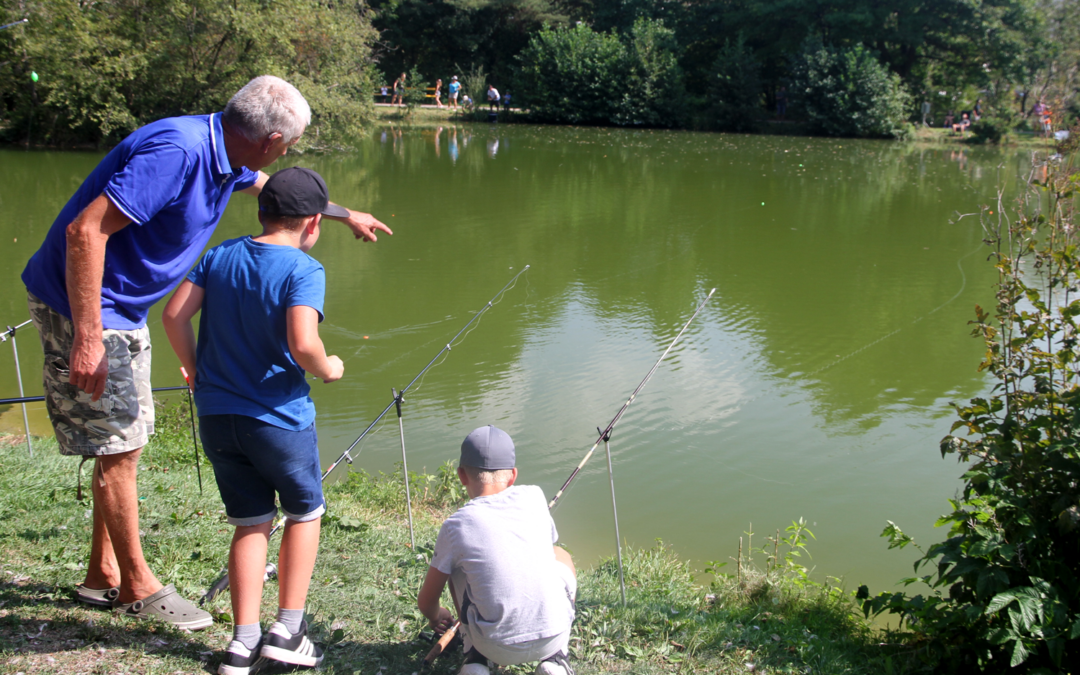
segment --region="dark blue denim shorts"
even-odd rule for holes
[[[275,492],[285,517],[298,523],[318,519],[325,511],[315,423],[301,431],[287,430],[245,415],[208,415],[199,417],[200,435],[206,456],[212,464],[220,494],[225,506],[229,523],[238,526],[251,526],[271,521],[276,515]]]

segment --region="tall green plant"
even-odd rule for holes
[[[865,587],[859,590],[867,613],[889,612],[900,615],[915,632],[925,655],[949,672],[1007,672],[1070,669],[1080,662],[1080,368],[1077,331],[1080,314],[1080,248],[1075,211],[1080,178],[1069,160],[1059,154],[1037,167],[1013,217],[1006,216],[1000,203],[982,213],[986,237],[999,276],[994,310],[976,309],[973,332],[987,347],[980,369],[994,376],[992,393],[955,406],[959,417],[952,431],[965,430],[967,435],[947,435],[940,444],[942,456],[954,454],[969,465],[961,497],[950,501],[952,510],[937,522],[950,528],[950,538],[929,548],[915,566],[930,571],[919,579],[932,587],[931,595],[882,594],[871,599]],[[891,523],[884,533],[894,547],[904,547],[912,541]]]

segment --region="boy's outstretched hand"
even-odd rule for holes
[[[344,370],[343,362],[337,355],[329,355],[327,358],[331,368],[330,375],[322,379],[325,383],[333,382],[342,378]]]

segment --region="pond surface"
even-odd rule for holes
[[[976,370],[983,347],[968,334],[975,303],[990,304],[994,279],[977,218],[955,218],[992,200],[997,185],[1012,186],[1029,159],[1025,153],[921,148],[893,143],[644,131],[478,125],[377,130],[347,154],[290,156],[280,163],[313,167],[327,179],[334,201],[374,213],[396,231],[375,244],[358,243],[331,222],[312,252],[328,269],[328,293],[322,333],[329,350],[345,359],[345,380],[313,386],[324,461],[335,459],[454,334],[526,264],[532,268],[410,392],[403,407],[410,469],[432,471],[457,456],[460,442],[473,427],[493,422],[515,437],[522,480],[553,495],[709,290],[717,293],[625,415],[611,440],[622,537],[636,547],[662,539],[701,570],[707,560],[728,560],[752,525],[755,545],[802,516],[818,538],[809,545],[815,573],[885,591],[911,572],[912,552],[888,552],[880,530],[892,519],[924,544],[945,536],[931,527],[957,489],[962,469],[936,449],[953,418],[949,403],[985,392],[988,383]],[[61,207],[102,154],[3,150],[0,155],[1,325],[22,322],[28,315],[19,274]],[[554,512],[563,540],[584,565],[615,552],[607,468],[601,447]],[[393,413],[357,448],[356,467],[393,472],[401,451]],[[254,200],[238,194],[211,243],[257,231]],[[152,314],[155,387],[181,384],[157,311]],[[26,393],[38,395],[41,358],[33,331],[19,333]],[[9,347],[0,352],[0,395],[18,395]],[[0,418],[10,431],[22,426],[17,407]],[[30,406],[36,430],[49,428],[40,406]]]

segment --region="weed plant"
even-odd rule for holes
[[[577,673],[884,673],[889,648],[879,646],[846,592],[834,584],[814,584],[803,566],[809,534],[800,522],[787,533],[739,556],[736,574],[724,574],[720,563],[711,564],[712,583],[702,586],[690,565],[664,544],[624,550],[627,604],[621,602],[617,565],[613,559],[580,563],[577,614],[570,648]],[[75,459],[58,456],[53,439],[39,439],[32,460],[21,446],[0,445],[5,468],[0,472],[0,673],[145,673],[149,675],[214,672],[231,632],[231,611],[227,592],[204,605],[216,619],[208,630],[188,633],[159,624],[134,622],[74,603],[72,588],[84,576],[91,526],[91,502],[75,500]],[[416,607],[417,593],[428,568],[440,522],[466,499],[449,461],[432,473],[409,473],[417,546],[410,548],[401,472],[374,475],[360,470],[332,477],[326,491],[329,506],[307,609],[312,637],[327,649],[322,673],[414,674],[431,645],[419,637],[428,627]],[[140,471],[140,519],[144,550],[154,572],[190,599],[198,599],[222,571],[233,527],[227,525],[208,464],[204,464],[204,492],[200,495],[195,479],[185,399],[158,409],[158,433],[147,447]],[[460,665],[460,649],[424,673],[454,674]],[[269,581],[264,593],[263,616],[268,621],[276,609],[276,581]],[[531,673],[529,665],[501,669],[505,673]]]

